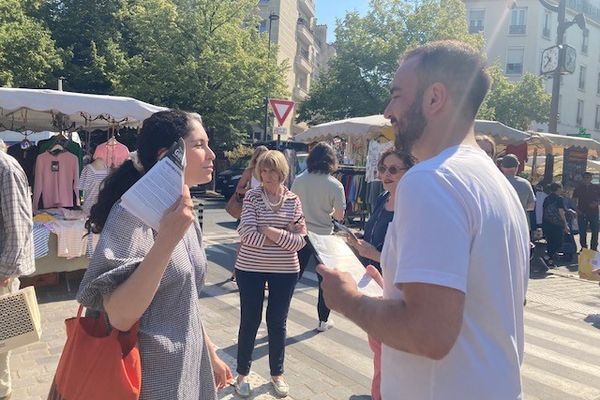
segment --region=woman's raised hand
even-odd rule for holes
[[[193,203],[188,186],[184,184],[182,195],[178,201],[168,210],[162,218],[160,224],[157,238],[167,241],[175,247],[183,237],[193,222],[195,217],[195,214],[193,208]]]

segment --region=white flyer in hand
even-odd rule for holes
[[[366,273],[366,269],[350,248],[345,242],[342,237],[334,235],[319,235],[309,232],[308,237],[316,252],[319,261],[329,267],[342,271],[350,273],[356,282],[359,289],[363,294],[374,297],[379,297],[383,295],[383,289]]]
[[[121,205],[128,211],[154,230],[158,230],[160,221],[165,213],[181,196],[184,182],[185,156],[185,142],[180,138],[169,150],[167,154],[161,159],[132,186],[121,198]]]

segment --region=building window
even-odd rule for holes
[[[582,42],[582,46],[581,50],[582,54],[586,54],[587,56],[588,51],[589,35],[589,31],[590,30],[586,29],[583,31]]]
[[[548,12],[544,12],[544,16],[543,37],[547,39],[551,39],[551,14]]]
[[[596,108],[595,116],[595,120],[594,129],[599,130],[600,130],[600,105],[597,105]]]
[[[578,86],[580,90],[585,90],[586,71],[586,67],[584,66],[580,66],[579,75],[579,81]]]
[[[269,2],[269,0],[259,0],[259,4],[268,4]]]
[[[600,95],[600,73],[598,73],[597,91],[597,95]]]
[[[259,32],[262,33],[267,31],[267,22],[266,20],[262,20],[259,26]]]
[[[527,7],[515,7],[511,13],[511,18],[509,28],[509,34],[526,34],[526,23]]]
[[[473,33],[484,32],[484,26],[485,10],[469,10],[469,32]]]
[[[583,103],[583,100],[578,100],[577,103],[577,108],[576,125],[579,127],[581,127],[583,123],[584,101]]]
[[[508,75],[521,75],[523,72],[523,67],[524,49],[520,48],[521,49],[508,49],[507,56],[506,71],[504,72]]]

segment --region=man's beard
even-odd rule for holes
[[[396,150],[411,153],[412,147],[417,140],[421,138],[427,123],[421,109],[422,106],[423,94],[419,92],[415,97],[415,99],[402,119],[396,120],[395,129],[395,146]]]

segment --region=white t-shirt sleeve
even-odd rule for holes
[[[430,171],[416,171],[405,176],[398,187],[393,224],[396,233],[394,237],[398,255],[394,283],[428,283],[452,288],[466,292],[472,238],[469,220],[463,197],[459,195],[459,188],[447,180],[443,175]]]

